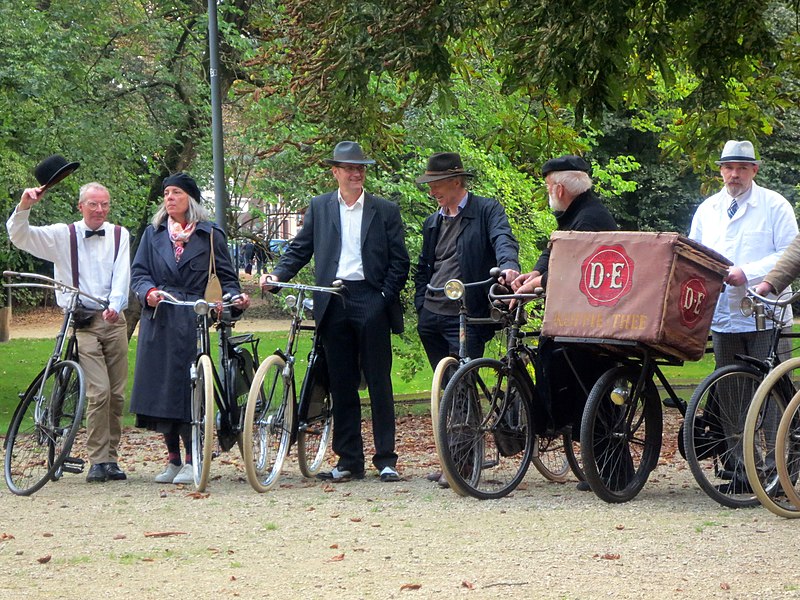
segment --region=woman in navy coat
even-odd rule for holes
[[[136,414],[136,425],[164,434],[168,455],[167,468],[154,479],[159,483],[188,483],[193,482],[191,464],[191,394],[190,367],[196,359],[196,315],[189,308],[164,304],[155,313],[155,308],[161,300],[160,291],[166,291],[181,300],[195,300],[203,297],[208,280],[212,228],[216,272],[224,293],[240,294],[238,275],[230,262],[225,234],[210,221],[208,213],[200,204],[200,191],[194,180],[186,174],[179,173],[163,179],[164,201],[144,233],[131,268],[131,286],[143,307],[139,328],[137,355],[131,401],[131,411]],[[237,308],[244,309],[249,305],[249,298],[244,293],[237,303]],[[181,438],[185,448],[185,464],[181,463],[180,448]]]

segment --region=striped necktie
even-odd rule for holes
[[[732,218],[737,211],[738,209],[738,204],[736,200],[737,199],[733,199],[730,205],[727,210],[728,218]]]

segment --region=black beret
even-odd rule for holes
[[[542,168],[542,176],[546,176],[548,173],[558,171],[581,171],[591,175],[591,166],[586,160],[581,157],[574,155],[564,155],[564,156],[553,158],[545,162]]]
[[[162,192],[166,187],[171,186],[179,187],[195,200],[199,202],[201,201],[201,192],[194,179],[187,174],[178,172],[165,178],[162,183]]]

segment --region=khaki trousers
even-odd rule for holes
[[[85,375],[87,407],[86,417],[87,425],[87,454],[92,465],[108,462],[118,462],[118,448],[121,436],[124,397],[128,373],[128,342],[124,315],[120,314],[119,320],[113,324],[109,323],[102,318],[102,314],[98,313],[89,326],[77,331],[79,362]]]

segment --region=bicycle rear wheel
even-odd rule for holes
[[[441,445],[442,467],[449,484],[457,493],[482,499],[501,498],[514,490],[526,474],[533,452],[533,426],[530,402],[530,392],[525,383],[511,374],[503,363],[494,359],[480,358],[469,362],[459,368],[449,381],[441,400],[438,426]]]
[[[45,379],[42,372],[28,388],[14,414],[6,437],[4,470],[6,483],[13,493],[19,495],[31,495],[57,474],[64,460],[68,457],[83,416],[85,404],[85,385],[82,369],[75,361],[60,361],[52,366]]]
[[[293,379],[284,377],[285,360],[280,356],[273,354],[264,360],[257,371],[248,396],[243,434],[244,460],[248,481],[257,492],[266,492],[278,481],[282,466],[289,449],[291,438],[294,398]]]
[[[778,365],[769,372],[757,389],[748,410],[744,424],[743,439],[744,463],[748,484],[762,505],[775,514],[788,518],[800,518],[800,510],[786,497],[780,494],[782,489],[776,466],[776,440],[778,426],[788,404],[795,393],[792,383],[800,373],[800,358],[792,358]]]
[[[643,383],[640,390],[641,369],[629,367],[615,367],[603,374],[593,387],[587,400],[581,423],[581,450],[584,472],[587,482],[598,497],[609,503],[625,502],[635,497],[645,484],[651,472],[656,466],[660,450],[662,429],[661,406],[657,391],[651,379]]]
[[[687,407],[683,427],[683,446],[688,464],[697,483],[710,498],[725,506],[736,508],[758,506],[758,500],[747,485],[743,459],[742,435],[747,408],[764,376],[762,372],[752,366],[741,364],[732,364],[715,370],[696,389]]]
[[[571,471],[571,463],[567,453],[573,451],[571,432],[536,435],[532,463],[539,473],[543,475],[547,480],[558,483],[566,482]]]
[[[330,393],[326,391],[321,401],[321,408],[316,416],[308,417],[299,424],[297,433],[298,453],[298,461],[300,470],[304,477],[313,478],[319,472],[324,460],[332,436],[332,401]]]
[[[209,478],[214,442],[214,426],[215,414],[213,366],[208,355],[203,354],[198,359],[196,365],[196,378],[194,382],[192,397],[192,445],[193,473],[195,488],[199,491],[204,491]]]

